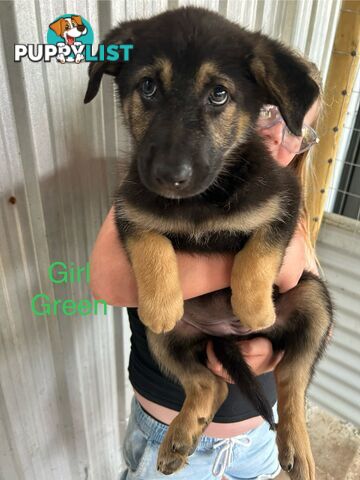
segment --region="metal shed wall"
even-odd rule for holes
[[[332,339],[330,346],[325,357],[319,364],[315,378],[310,390],[310,398],[315,402],[340,417],[359,427],[360,421],[360,319],[360,222],[334,214],[326,214],[318,240],[318,255],[334,301],[336,322]]]
[[[101,223],[110,204],[110,199],[116,180],[116,161],[128,142],[114,103],[111,81],[107,79],[97,100],[86,107],[82,103],[87,81],[87,65],[64,65],[13,61],[13,44],[18,43],[43,43],[49,22],[64,13],[79,13],[91,22],[97,42],[117,20],[150,15],[188,2],[165,0],[143,1],[30,1],[0,1],[0,248],[0,480],[34,480],[115,479],[121,465],[120,444],[127,413],[129,391],[126,372],[129,343],[128,326],[117,309],[109,310],[108,315],[95,315],[91,317],[53,315],[46,318],[33,316],[30,306],[31,298],[38,293],[46,293],[52,298],[89,299],[90,293],[86,282],[54,286],[49,280],[47,270],[51,262],[56,261],[85,265]],[[297,47],[319,65],[325,78],[340,5],[339,0],[285,2],[276,0],[242,1],[222,1],[210,0],[194,4],[207,6],[250,28],[258,28]]]

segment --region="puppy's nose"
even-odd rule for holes
[[[184,163],[184,164],[173,166],[165,164],[163,165],[158,165],[155,169],[154,175],[156,182],[163,186],[173,187],[181,189],[188,185],[191,179],[193,171],[192,167],[189,163]]]
[[[85,26],[83,25],[78,25],[77,28],[80,32],[83,32],[85,30]]]

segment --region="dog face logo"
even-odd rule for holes
[[[57,19],[49,25],[48,38],[48,43],[55,44],[59,46],[65,46],[76,47],[85,44],[93,44],[93,35],[91,27],[85,19],[79,15],[71,14],[65,14]],[[72,54],[67,56],[63,53],[59,53],[56,58],[60,63],[71,62],[79,63],[84,60],[84,55],[81,53]]]
[[[69,45],[73,45],[77,38],[87,33],[87,28],[83,25],[81,16],[74,15],[74,16],[67,18],[61,18],[48,26],[59,36],[65,39],[65,43]]]

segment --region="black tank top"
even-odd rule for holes
[[[132,335],[131,336],[131,350],[129,364],[129,378],[133,388],[145,398],[162,406],[178,411],[180,411],[185,398],[184,391],[180,384],[176,383],[161,373],[149,350],[145,332],[145,328],[138,316],[136,308],[128,308],[128,313]],[[214,422],[223,423],[229,423],[241,421],[253,417],[258,416],[258,412],[254,408],[250,402],[240,391],[236,385],[229,384],[229,393],[227,398],[218,411],[213,420]],[[262,387],[271,406],[275,405],[276,400],[276,387],[273,373],[267,373],[257,377]]]

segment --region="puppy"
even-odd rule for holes
[[[307,65],[282,45],[258,33],[251,33],[212,12],[193,7],[166,12],[150,19],[122,23],[107,35],[104,43],[133,43],[135,47],[132,61],[125,63],[98,62],[90,66],[88,87],[84,102],[88,103],[96,96],[104,73],[114,76],[125,120],[133,139],[133,152],[128,164],[126,178],[116,194],[115,202],[117,227],[136,276],[139,298],[138,314],[147,327],[147,338],[152,353],[165,373],[178,380],[185,390],[186,399],[180,412],[169,428],[158,454],[158,469],[165,474],[170,474],[183,467],[203,432],[227,396],[228,385],[205,367],[206,343],[212,338],[216,355],[266,420],[273,426],[271,409],[236,345],[237,336],[213,337],[201,332],[189,337],[180,326],[184,315],[196,316],[204,322],[220,308],[246,327],[271,340],[275,351],[285,349],[286,353],[275,371],[278,394],[279,423],[277,429],[280,463],[295,480],[315,480],[315,468],[306,427],[304,408],[305,394],[316,362],[324,348],[332,319],[331,302],[325,285],[311,273],[304,273],[297,287],[280,296],[273,288],[287,246],[297,224],[301,194],[297,179],[290,169],[278,166],[254,130],[260,108],[265,104],[277,105],[291,132],[300,136],[304,115],[319,94],[318,86],[311,78]],[[180,287],[175,250],[194,252],[231,252],[235,254],[230,288],[185,302],[185,309]]]

